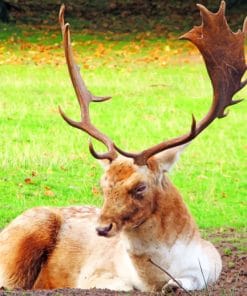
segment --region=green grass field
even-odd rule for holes
[[[50,205],[92,204],[100,206],[102,201],[99,183],[102,169],[88,151],[88,136],[66,124],[61,118],[58,112],[58,104],[71,117],[79,119],[79,110],[64,62],[58,31],[44,36],[41,31],[15,28],[1,30],[0,64],[0,130],[1,134],[0,147],[0,228],[24,210],[33,206]],[[176,136],[189,130],[192,111],[198,120],[207,112],[212,96],[211,86],[202,62],[189,47],[181,51],[176,41],[149,38],[145,36],[140,38],[120,36],[117,41],[106,37],[73,33],[77,61],[82,67],[83,76],[90,90],[97,95],[111,95],[113,100],[91,106],[93,122],[122,148],[130,151],[143,149],[166,138]],[[217,120],[188,147],[171,174],[171,178],[182,194],[193,215],[201,228],[235,227],[242,230],[246,223],[246,101],[232,107],[228,116],[221,120]],[[243,89],[235,98],[247,97],[247,89]],[[103,147],[96,144],[98,150]]]

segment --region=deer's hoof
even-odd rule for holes
[[[180,295],[182,291],[182,290],[178,284],[173,280],[170,280],[162,289],[162,294],[165,295],[170,295],[168,294],[176,295]]]

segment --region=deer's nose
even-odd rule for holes
[[[113,225],[112,224],[112,223],[108,225],[102,227],[102,226],[96,228],[97,234],[100,236],[107,236],[110,231],[111,230]]]

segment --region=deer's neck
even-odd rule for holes
[[[139,252],[148,250],[153,248],[154,245],[158,246],[159,244],[164,245],[168,248],[171,248],[177,240],[188,242],[195,236],[199,236],[198,231],[194,221],[187,208],[181,196],[175,187],[171,184],[170,180],[166,180],[166,184],[163,190],[158,189],[155,193],[155,208],[153,214],[141,225],[137,228],[126,232],[124,234],[133,252]]]
[[[141,225],[137,228],[123,233],[125,245],[127,251],[139,275],[149,287],[149,289],[156,290],[160,290],[165,282],[167,282],[170,278],[164,273],[160,273],[154,265],[150,263],[150,259],[164,268],[168,270],[172,263],[173,258],[173,254],[181,245],[185,247],[195,238],[199,238],[199,234],[196,226],[190,214],[179,193],[173,185],[168,180],[165,190],[157,190],[155,198],[156,204],[153,214]]]

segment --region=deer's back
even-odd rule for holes
[[[142,287],[136,272],[123,246],[119,236],[108,238],[98,236],[95,229],[99,213],[99,209],[94,207],[80,206],[75,207],[53,208],[48,207],[34,208],[25,212],[14,220],[4,229],[0,235],[0,256],[5,259],[0,263],[0,284],[5,287],[12,288],[12,287],[44,289],[48,289],[64,287],[81,287],[86,288],[101,287],[102,282],[102,289],[108,282],[108,286],[113,289],[121,287],[124,291],[133,289],[133,280],[140,289]]]

